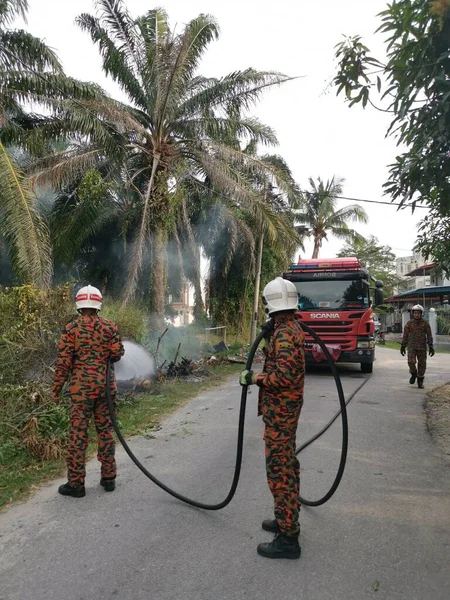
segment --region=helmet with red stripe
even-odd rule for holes
[[[77,310],[85,308],[92,308],[100,310],[102,305],[102,295],[100,291],[95,287],[89,285],[82,288],[77,292],[76,299],[76,306]]]

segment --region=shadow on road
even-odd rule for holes
[[[337,369],[340,377],[346,377],[358,379],[364,379],[368,375],[361,372],[359,364],[350,364],[337,364]],[[308,363],[306,367],[306,373],[310,375],[314,375],[332,378],[333,376],[330,367],[326,364],[320,364]]]

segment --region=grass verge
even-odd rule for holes
[[[238,364],[225,363],[209,369],[212,375],[199,384],[177,380],[156,385],[152,394],[140,394],[134,397],[126,396],[119,403],[119,421],[122,432],[126,436],[139,434],[157,427],[166,416],[202,392],[220,385],[230,376],[241,371],[244,365]],[[65,469],[65,461],[61,459],[41,461],[31,458],[24,449],[13,446],[3,445],[0,457],[0,510],[7,508],[11,503],[25,499],[42,484],[62,475]],[[95,431],[92,426],[89,435],[88,459],[96,454],[96,444]]]
[[[427,419],[427,426],[434,440],[442,451],[448,463],[450,463],[450,384],[447,384],[430,392],[427,397],[425,404],[425,408]]]

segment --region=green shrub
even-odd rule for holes
[[[149,320],[143,308],[137,305],[129,305],[124,307],[117,301],[106,298],[102,306],[101,316],[114,322],[119,328],[122,338],[142,342],[145,340]]]
[[[62,328],[76,316],[75,302],[71,283],[51,290],[44,291],[30,285],[0,289],[0,312],[1,316],[0,345],[0,437],[2,441],[0,449],[0,460],[14,451],[21,451],[38,460],[56,459],[62,456],[65,444],[65,435],[68,429],[69,419],[67,404],[56,406],[50,401],[49,393],[53,378],[53,369],[57,354],[57,346]],[[124,338],[142,341],[146,336],[147,321],[144,310],[138,306],[120,307],[119,303],[106,299],[101,315],[112,320],[118,325]]]

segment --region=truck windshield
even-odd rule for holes
[[[369,307],[369,286],[361,280],[350,281],[326,280],[320,281],[311,281],[293,282],[297,289],[299,297],[299,302],[298,306],[299,310],[319,309],[337,309],[341,310],[350,309],[360,309]]]

